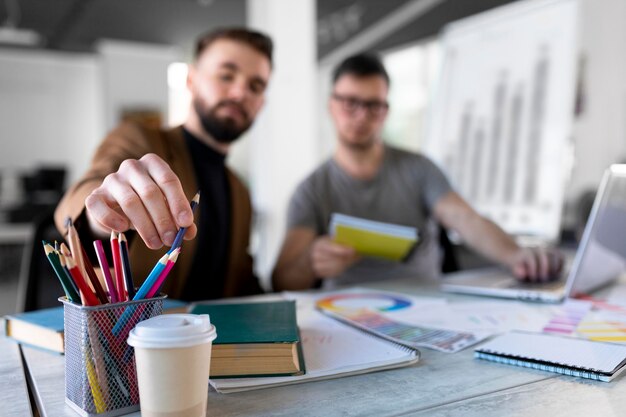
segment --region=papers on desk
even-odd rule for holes
[[[492,335],[492,332],[470,331],[457,330],[438,327],[417,325],[412,318],[418,316],[424,311],[430,308],[436,308],[446,304],[445,300],[433,298],[413,297],[398,293],[370,290],[362,288],[353,288],[348,290],[317,294],[314,300],[318,309],[328,315],[347,324],[394,342],[411,347],[423,347],[449,353],[456,352],[473,345]],[[288,296],[301,300],[308,295],[300,293],[289,293]]]
[[[373,221],[337,213],[332,213],[329,229],[334,241],[353,248],[360,254],[364,256],[377,257],[395,261],[402,261],[418,241],[418,233],[416,228],[387,223]]]

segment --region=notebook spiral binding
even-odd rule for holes
[[[496,352],[486,351],[475,351],[475,358],[479,359],[488,360],[493,362],[529,368],[543,371],[547,371],[575,377],[580,377],[600,381],[609,381],[608,377],[599,371],[595,369],[580,367],[576,368],[569,365],[560,363],[548,364],[536,361],[529,358],[510,356]]]
[[[421,359],[421,353],[419,349],[413,346],[403,343],[401,343],[384,334],[379,334],[372,330],[368,329],[356,324],[355,322],[345,318],[340,315],[329,312],[323,309],[318,309],[316,310],[323,314],[347,325],[370,337],[384,340],[389,343],[397,347],[406,352],[414,352],[418,360]]]

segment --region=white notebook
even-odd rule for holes
[[[626,345],[620,345],[537,333],[511,332],[494,339],[476,348],[475,353],[476,358],[563,374],[578,377],[586,378],[608,382],[612,380],[626,369]]]
[[[314,310],[313,305],[297,301],[297,319],[301,334],[306,370],[306,375],[278,377],[235,378],[221,379],[210,379],[211,386],[221,393],[237,392],[346,376],[405,366],[415,363],[419,360],[420,353],[417,349],[413,349],[376,337],[340,323]]]

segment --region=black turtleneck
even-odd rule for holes
[[[202,142],[185,129],[183,129],[185,140],[193,162],[196,177],[201,194],[200,203],[196,211],[196,216],[198,229],[197,242],[197,251],[185,287],[182,292],[182,300],[191,301],[220,298],[222,294],[225,277],[228,253],[231,216],[230,215],[230,189],[227,178],[225,164],[225,155],[216,151]]]

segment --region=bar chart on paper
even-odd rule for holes
[[[522,3],[458,21],[446,27],[442,41],[444,62],[442,74],[431,112],[430,126],[424,151],[442,167],[457,190],[483,214],[489,217],[510,233],[536,237],[541,240],[555,240],[559,231],[568,156],[575,98],[576,70],[576,2],[568,0],[547,0]]]

